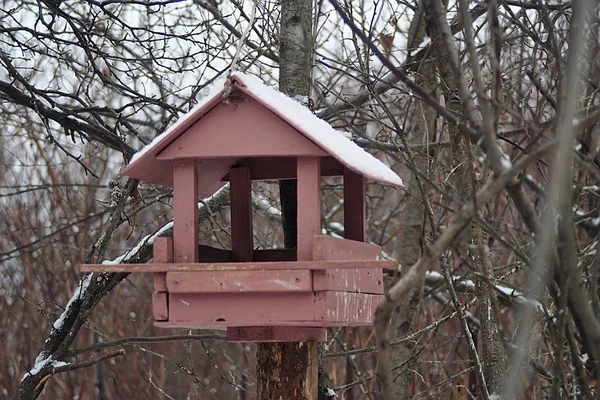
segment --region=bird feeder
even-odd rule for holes
[[[403,188],[402,180],[390,169],[298,102],[263,84],[258,78],[242,74],[234,74],[223,84],[216,85],[204,100],[135,156],[121,174],[137,179],[173,188],[173,238],[157,238],[154,242],[153,264],[101,265],[83,265],[81,271],[122,272],[146,272],[154,274],[153,311],[157,327],[170,327],[226,329],[229,341],[289,341],[324,340],[324,327],[345,326],[364,326],[372,324],[376,308],[383,298],[382,268],[395,268],[395,261],[383,260],[380,247],[366,242],[365,180],[368,179]],[[255,249],[253,238],[251,182],[259,180],[284,180],[297,179],[297,245],[295,249]],[[198,198],[212,195],[228,182],[230,186],[231,250],[224,250],[198,244]],[[344,239],[321,234],[321,177],[344,176]]]

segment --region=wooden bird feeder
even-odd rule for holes
[[[383,297],[382,268],[395,268],[396,262],[383,260],[380,247],[365,243],[365,178],[403,188],[402,180],[391,170],[299,103],[266,86],[258,78],[236,73],[214,89],[203,101],[134,157],[121,174],[173,188],[173,238],[158,237],[154,242],[154,260],[153,264],[101,265],[82,265],[83,272],[153,272],[154,278],[153,310],[157,327],[211,328],[226,329],[230,341],[289,341],[324,340],[325,327],[342,326],[363,326],[372,324],[375,310]],[[277,180],[296,179],[298,183],[297,249],[255,250],[253,240],[251,182],[255,180]],[[198,244],[198,197],[210,196],[228,181],[230,185],[231,217],[231,251]],[[320,179],[325,176],[344,176],[344,239],[321,235],[321,206]]]

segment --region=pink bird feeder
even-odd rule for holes
[[[153,311],[156,325],[162,327],[227,329],[228,340],[253,342],[325,340],[325,327],[372,325],[376,308],[383,298],[382,268],[396,268],[396,261],[383,259],[380,246],[366,243],[365,179],[403,188],[402,180],[390,169],[298,102],[265,85],[256,77],[237,73],[227,78],[225,85],[219,83],[203,101],[136,155],[121,173],[132,178],[173,188],[173,238],[155,238],[152,264],[81,265],[83,272],[146,272],[154,274]],[[253,239],[251,182],[258,180],[281,180],[296,179],[298,183],[298,206],[297,245],[295,249],[255,250]],[[198,244],[198,197],[210,196],[228,182],[230,186],[231,234],[232,249],[224,250]],[[321,204],[320,181],[323,176],[344,176],[344,239],[321,234]]]

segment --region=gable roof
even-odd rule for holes
[[[277,90],[267,86],[257,77],[235,72],[226,82],[222,80],[212,85],[208,96],[201,101],[167,130],[158,136],[149,144],[135,154],[127,167],[123,170],[121,174],[167,186],[172,186],[172,160],[159,160],[157,155],[224,100],[224,91],[229,86],[228,90],[239,90],[261,104],[346,167],[372,180],[403,188],[404,185],[400,177],[387,166],[360,147],[341,132],[336,130],[326,122],[316,116],[306,107]],[[204,187],[204,193],[200,195],[209,195],[223,185],[221,179],[236,160],[231,158],[211,159],[200,169],[217,168],[223,172],[210,187]]]

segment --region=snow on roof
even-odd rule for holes
[[[363,149],[347,137],[347,133],[336,130],[329,124],[312,113],[308,108],[277,90],[266,85],[257,77],[241,73],[236,73],[229,78],[233,88],[237,88],[262,104],[332,156],[345,166],[369,179],[392,185],[401,188],[405,187],[401,178],[386,165]],[[123,172],[127,175],[127,169],[134,164],[138,164],[141,159],[151,155],[155,156],[221,101],[227,82],[223,78],[211,86],[208,95],[173,125],[140,151],[134,155],[128,167]]]
[[[330,124],[314,115],[308,108],[277,90],[267,86],[258,78],[250,75],[236,73],[233,77],[234,81],[239,80],[244,86],[237,86],[277,114],[283,119],[347,167],[373,180],[387,183],[399,187],[404,187],[402,179],[387,166],[367,152],[351,140],[343,133],[334,129]]]

